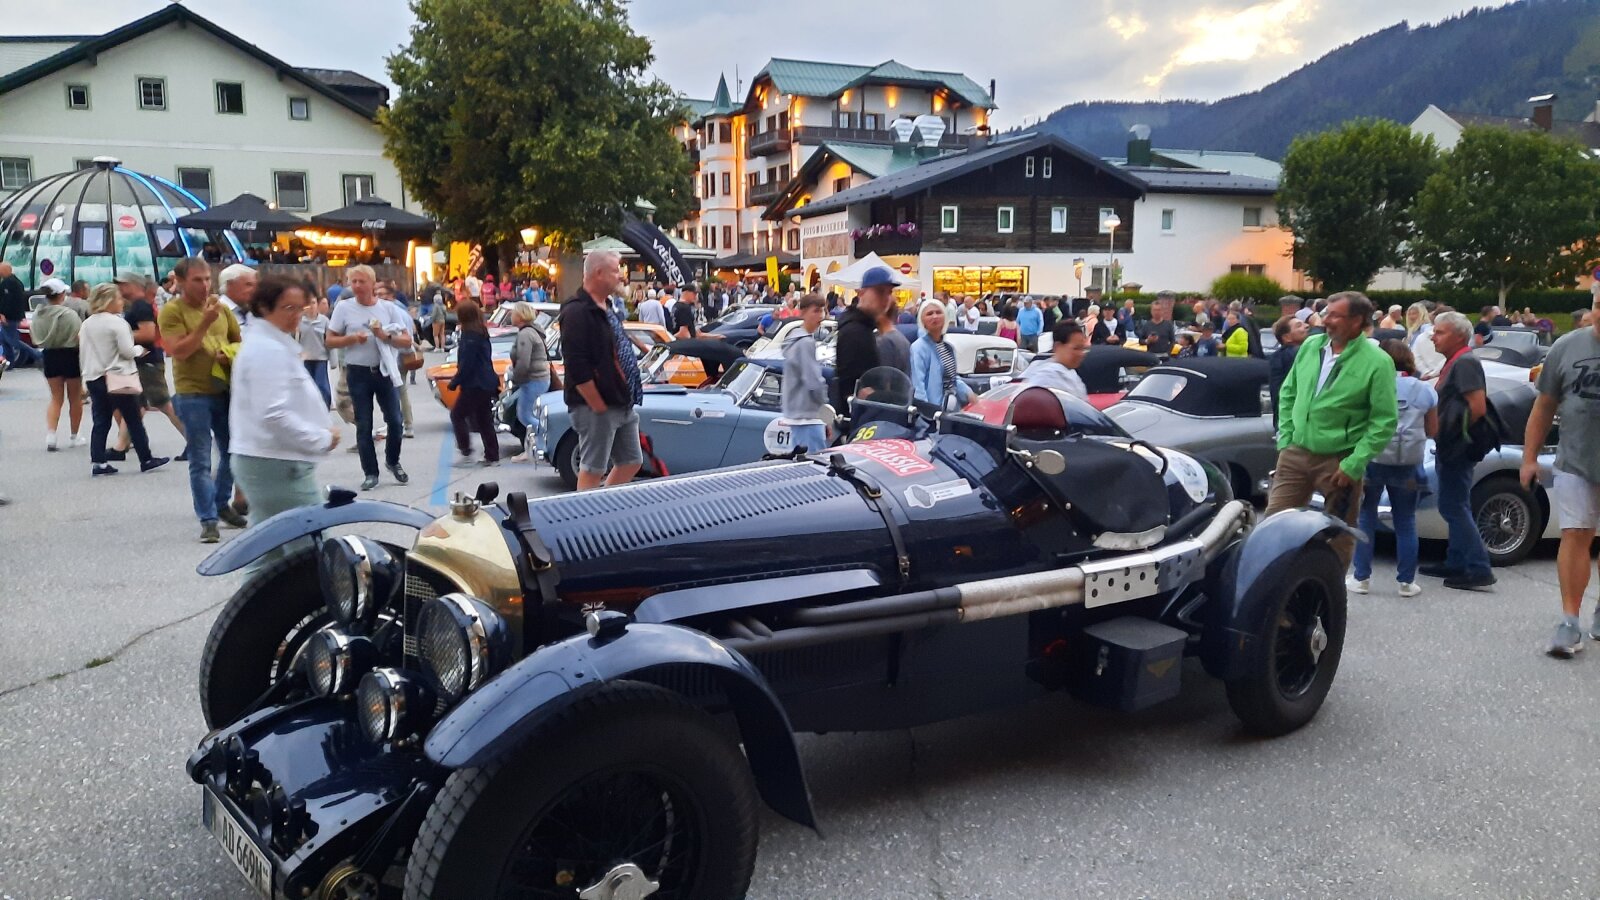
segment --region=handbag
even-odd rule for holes
[[[137,374],[127,374],[114,371],[107,371],[104,377],[108,394],[117,395],[140,395],[143,391],[143,386]]]
[[[424,364],[424,355],[420,352],[411,352],[400,355],[400,367],[402,372],[412,372],[422,368]]]

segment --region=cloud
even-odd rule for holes
[[[1136,14],[1126,19],[1115,15],[1107,17],[1107,25],[1124,40],[1130,40],[1148,30],[1148,24]]]
[[[1141,79],[1146,86],[1157,89],[1175,71],[1182,68],[1222,62],[1243,63],[1265,56],[1295,56],[1301,52],[1301,42],[1296,33],[1297,28],[1312,21],[1317,8],[1315,0],[1270,0],[1237,10],[1225,12],[1203,7],[1177,29],[1185,40],[1163,67]]]

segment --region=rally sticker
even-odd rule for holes
[[[768,453],[774,455],[787,454],[793,452],[793,434],[790,426],[778,419],[773,419],[766,427],[763,433],[763,442]]]
[[[915,508],[928,509],[945,500],[958,498],[972,493],[972,486],[963,478],[930,485],[915,485],[905,489],[904,494],[909,505]]]
[[[1172,473],[1191,500],[1198,503],[1203,501],[1209,490],[1209,482],[1204,469],[1195,459],[1183,453],[1164,448],[1160,453],[1165,457],[1168,471]],[[1131,448],[1149,462],[1159,471],[1162,465],[1162,458],[1143,446],[1136,444]]]
[[[881,465],[895,475],[905,477],[934,470],[933,464],[917,455],[913,442],[901,439],[883,439],[874,441],[847,444],[837,448],[838,451],[856,455]]]

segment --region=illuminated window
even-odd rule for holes
[[[943,206],[941,209],[941,233],[956,233],[958,229],[958,206]]]
[[[1002,206],[998,208],[997,219],[997,228],[998,232],[1004,234],[1013,233],[1014,229],[1014,207],[1008,206]]]

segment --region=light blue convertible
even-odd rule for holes
[[[757,461],[765,455],[794,452],[789,427],[780,423],[782,359],[737,360],[715,385],[696,389],[670,384],[647,384],[640,413],[641,444],[646,455],[641,475],[667,476]],[[552,464],[570,490],[577,485],[577,434],[573,431],[567,406],[561,392],[551,392],[538,399],[533,447],[539,459]],[[664,345],[651,353],[667,351]]]

